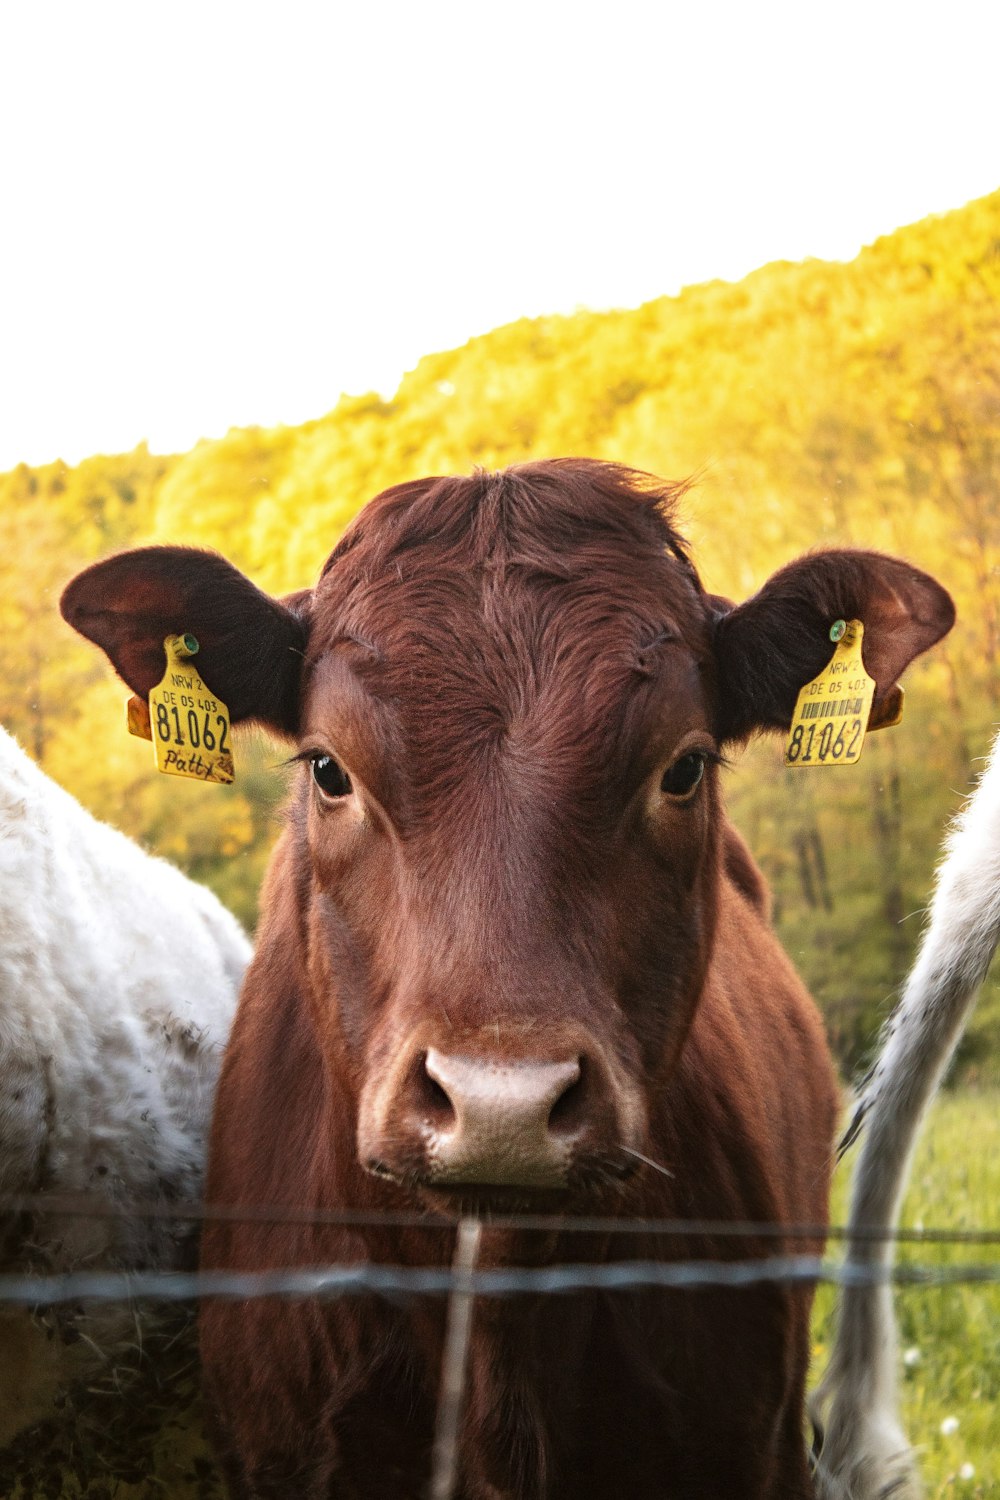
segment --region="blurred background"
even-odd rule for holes
[[[694,477],[681,518],[707,588],[741,600],[802,549],[844,541],[900,552],[939,577],[956,597],[960,621],[944,645],[909,673],[903,725],[870,738],[859,767],[788,773],[776,743],[754,745],[725,776],[728,804],[771,881],[780,933],[823,1008],[846,1077],[863,1066],[915,947],[944,823],[968,789],[998,721],[1000,614],[1000,141],[995,112],[998,9],[958,0],[944,13],[897,3],[709,5],[421,5],[40,3],[0,13],[0,203],[0,717],[48,772],[94,810],[213,886],[251,927],[261,875],[278,826],[284,747],[244,734],[231,789],[156,776],[150,745],[125,735],[123,686],[57,616],[58,593],[75,570],[115,549],[156,540],[217,547],[269,591],[307,585],[366,498],[404,478],[573,453],[615,459],[675,480]],[[955,1078],[983,1089],[1000,1073],[1000,993],[990,986],[963,1044]],[[993,1320],[991,1374],[968,1399],[1000,1394],[1000,1354]]]

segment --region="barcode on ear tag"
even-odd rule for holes
[[[837,642],[831,659],[821,673],[800,691],[791,723],[784,759],[785,766],[793,767],[855,764],[862,752],[876,685],[864,668],[861,651],[864,628],[861,621],[851,619]]]
[[[194,669],[191,658],[198,650],[197,640],[189,634],[165,638],[166,670],[160,682],[149,694],[149,717],[157,767],[161,772],[206,782],[226,784],[233,782],[235,774],[230,743],[230,717],[227,705],[207,688],[202,678]]]

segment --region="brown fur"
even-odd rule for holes
[[[464,1206],[811,1224],[825,1222],[836,1088],[819,1018],[769,926],[765,883],[722,811],[716,761],[722,744],[789,718],[797,690],[828,658],[830,621],[855,614],[866,622],[865,655],[883,701],[904,665],[951,625],[950,600],[926,575],[877,554],[826,552],[793,564],[740,609],[705,593],[670,520],[670,490],[619,468],[578,460],[398,487],[373,501],[334,552],[313,595],[259,605],[227,563],[198,555],[203,594],[187,586],[189,553],[154,549],[89,570],[66,591],[66,616],[104,645],[134,689],[147,690],[156,631],[192,629],[203,643],[202,674],[222,697],[235,674],[248,714],[296,735],[303,754],[332,754],[352,776],[352,797],[324,803],[304,764],[263,896],[260,932],[219,1087],[207,1188],[212,1202],[370,1212]],[[771,1286],[733,1292],[596,1294],[477,1302],[461,1446],[461,1500],[602,1500],[612,1497],[807,1497],[811,1491],[802,1431],[810,1297],[806,1289]],[[441,1302],[349,1298],[329,1303],[206,1304],[201,1321],[204,1371],[235,1496],[413,1499],[426,1493],[443,1332]],[[587,1065],[573,1103],[582,1122],[563,1187],[549,1191],[434,1187],[407,1093],[428,1047],[503,1065],[579,1053]],[[234,1222],[208,1226],[204,1265],[244,1269],[347,1261],[447,1264],[454,1234],[437,1228],[344,1228]],[[487,1265],[636,1258],[739,1258],[819,1248],[796,1240],[542,1234],[486,1228],[482,1256]],[[704,779],[689,798],[664,794],[663,773],[693,751],[708,757]],[[375,1130],[397,1180],[376,1179],[359,1162],[359,1132]],[[255,700],[246,642],[269,674]],[[621,1150],[629,1140],[672,1175],[655,1171]],[[155,621],[143,621],[142,589],[156,597]],[[389,1100],[381,1116],[369,1101],[377,1085]]]

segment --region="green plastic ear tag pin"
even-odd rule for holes
[[[231,723],[227,705],[209,690],[190,662],[200,649],[197,639],[189,633],[167,636],[164,643],[166,670],[160,682],[150,691],[148,705],[138,696],[129,700],[127,712],[129,733],[153,740],[157,768],[163,773],[208,782],[227,784],[234,780],[235,774],[230,742]]]
[[[864,668],[861,651],[864,627],[860,620],[838,621],[830,627],[830,639],[836,644],[833,656],[821,673],[800,691],[791,723],[784,764],[792,767],[854,764],[861,756],[876,685]]]

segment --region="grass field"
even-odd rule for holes
[[[927,1497],[1000,1497],[1000,1285],[899,1289],[895,1295],[902,1350],[903,1425],[919,1454]],[[902,1217],[907,1228],[1000,1229],[1000,1090],[991,1088],[945,1093],[937,1100],[918,1152]],[[914,1244],[900,1247],[899,1260],[928,1264],[997,1263],[1000,1247],[955,1247]],[[817,1375],[824,1365],[834,1298],[829,1288],[822,1288],[817,1299],[814,1346]],[[844,1222],[848,1176],[842,1169],[835,1186],[833,1220]]]

